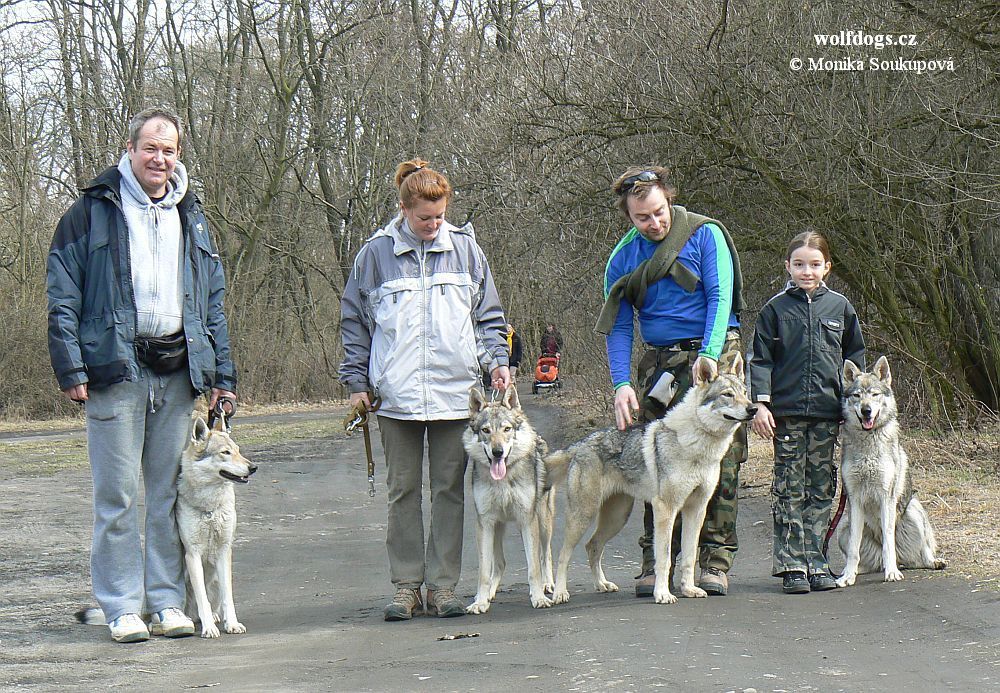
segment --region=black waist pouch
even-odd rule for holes
[[[139,360],[157,374],[167,374],[175,372],[187,365],[187,343],[184,331],[163,337],[142,337],[137,339],[135,343]]]

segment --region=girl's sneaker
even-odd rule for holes
[[[809,580],[804,572],[794,571],[784,573],[782,589],[785,594],[804,594],[810,592],[810,584]]]
[[[811,591],[825,591],[835,589],[837,585],[835,580],[828,573],[816,573],[809,576],[808,580]]]

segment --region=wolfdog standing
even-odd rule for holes
[[[500,401],[488,402],[477,388],[470,389],[470,424],[463,437],[464,446],[472,463],[472,487],[477,517],[477,541],[479,552],[479,586],[474,602],[466,608],[469,613],[486,614],[495,595],[505,567],[503,540],[507,522],[518,522],[528,564],[529,596],[533,608],[548,608],[553,604],[544,591],[553,589],[551,539],[555,505],[555,491],[546,486],[546,471],[543,459],[548,450],[545,442],[532,428],[522,410],[513,384],[505,392]]]
[[[903,580],[899,567],[941,569],[946,563],[936,558],[937,545],[926,511],[914,494],[909,476],[907,456],[900,443],[896,403],[891,385],[892,378],[887,360],[883,355],[869,373],[862,372],[852,361],[846,361],[843,370],[844,387],[842,448],[843,452],[842,477],[848,504],[848,514],[839,534],[839,545],[846,558],[845,570],[836,583],[841,587],[853,585],[859,572],[873,572],[883,569],[885,582]]]
[[[688,597],[706,597],[706,593],[693,582],[698,540],[709,501],[719,482],[721,461],[739,425],[753,418],[756,408],[747,397],[743,376],[743,358],[737,353],[720,364],[722,371],[705,377],[696,372],[694,386],[665,417],[649,424],[645,429],[635,428],[622,432],[614,429],[596,432],[566,450],[551,454],[544,461],[553,477],[567,475],[566,534],[559,555],[553,602],[568,602],[567,571],[572,552],[596,515],[598,524],[586,547],[597,591],[617,591],[618,586],[606,579],[601,563],[604,547],[625,525],[636,498],[651,502],[654,510],[655,602],[672,604],[678,600],[669,590],[670,544],[677,513],[682,514],[681,551],[678,561],[681,595]]]

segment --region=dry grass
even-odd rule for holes
[[[1000,533],[996,519],[1000,513],[1000,435],[981,433],[954,433],[938,437],[919,431],[906,433],[904,446],[909,458],[914,486],[920,499],[928,511],[937,536],[940,557],[948,562],[949,571],[1000,589]],[[768,496],[773,472],[773,453],[770,442],[752,436],[749,459],[741,474],[741,482],[748,496]]]
[[[257,416],[281,414],[308,413],[318,411],[324,411],[347,406],[347,400],[324,400],[322,401],[256,405],[240,401],[238,417],[242,418]],[[82,406],[78,415],[67,417],[43,420],[24,420],[20,419],[0,420],[0,433],[19,433],[35,431],[65,431],[81,429],[85,424]],[[197,409],[207,410],[200,398]]]
[[[271,445],[283,441],[332,438],[345,436],[341,416],[295,418],[285,421],[248,421],[249,417],[324,412],[346,408],[347,401],[328,401],[319,403],[254,406],[240,406],[239,418],[234,420],[238,426],[238,441],[243,446]],[[75,436],[70,438],[39,438],[0,440],[0,479],[18,476],[53,476],[67,469],[84,468],[88,465],[86,441],[84,437]],[[83,416],[46,421],[0,422],[0,433],[10,432],[69,431],[83,429]]]

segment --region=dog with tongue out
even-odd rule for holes
[[[545,593],[552,590],[554,583],[551,554],[551,540],[555,506],[555,490],[546,487],[546,470],[544,458],[548,451],[546,443],[533,429],[521,408],[516,390],[512,387],[490,402],[478,388],[470,389],[470,421],[462,439],[472,467],[472,488],[477,517],[477,537],[479,560],[479,587],[474,601],[467,609],[468,613],[485,614],[494,599],[504,570],[503,537],[507,524],[513,522],[520,527],[528,568],[530,602],[535,609],[549,607],[552,603]]]

